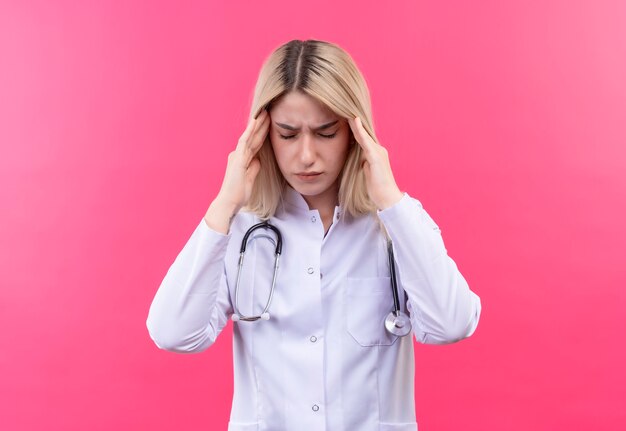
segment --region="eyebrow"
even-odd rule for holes
[[[339,120],[334,120],[334,121],[327,123],[324,124],[318,127],[312,129],[317,131],[327,129],[338,123]],[[286,124],[275,122],[276,125],[284,129],[294,131],[298,131],[301,129],[296,127]]]

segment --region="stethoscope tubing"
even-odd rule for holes
[[[263,221],[252,226],[244,235],[240,249],[240,254],[236,279],[234,312],[231,318],[235,321],[255,321],[260,319],[269,320],[269,310],[274,294],[280,259],[282,252],[282,235],[279,229],[267,221]],[[242,314],[239,310],[239,290],[241,276],[247,245],[250,235],[258,229],[268,229],[273,231],[276,237],[275,248],[275,260],[271,287],[267,302],[261,314],[256,316],[247,316]],[[392,240],[388,240],[388,251],[390,275],[394,308],[389,314],[385,320],[385,328],[391,333],[398,336],[404,336],[411,332],[411,323],[408,315],[401,310],[397,282]]]
[[[388,240],[388,256],[391,282],[392,286],[392,292],[394,304],[394,312],[397,314],[400,309],[400,305],[397,284],[396,275],[395,262],[392,242]]]
[[[265,221],[254,225],[249,229],[244,236],[240,249],[240,255],[239,259],[235,290],[235,299],[233,320],[244,321],[255,321],[260,319],[269,320],[269,315],[268,311],[270,307],[273,298],[279,265],[280,258],[282,251],[282,235],[278,228]],[[257,316],[247,316],[240,313],[238,306],[240,278],[244,262],[245,253],[249,237],[255,231],[262,228],[272,230],[276,236],[275,258],[273,274],[269,297],[262,313]]]

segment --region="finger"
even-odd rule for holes
[[[264,141],[270,126],[270,119],[269,114],[263,117],[253,133],[252,140],[254,143],[258,143],[259,140],[262,143]]]
[[[246,128],[243,133],[239,139],[238,143],[238,147],[245,145],[254,131],[258,126],[258,125],[263,119],[263,118],[267,117],[267,111],[263,111],[256,119],[252,118],[249,121]]]
[[[252,137],[249,140],[247,148],[249,151],[250,157],[253,157],[259,150],[262,146],[268,134],[270,123],[269,117],[265,117],[254,132]]]
[[[355,138],[364,151],[366,155],[370,153],[374,144],[373,140],[364,128],[361,121],[359,117],[355,117],[354,119],[348,119],[351,129]]]
[[[258,158],[253,158],[250,163],[246,172],[246,181],[249,185],[253,184],[257,176],[260,171],[261,164]]]
[[[252,133],[255,127],[256,120],[254,119],[250,119],[245,130],[239,138],[237,147],[238,149],[244,145],[247,141]]]
[[[261,116],[261,114],[266,113],[268,112],[267,107],[267,105],[266,105],[256,114],[255,119]]]
[[[366,160],[364,160],[361,166],[364,172],[366,178],[366,182],[369,183],[370,182],[371,174],[371,167],[368,161]]]

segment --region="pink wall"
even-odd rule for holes
[[[232,392],[231,324],[213,348],[200,355],[178,355],[157,350],[144,328],[149,304],[167,269],[203,215],[220,184],[226,157],[243,128],[260,63],[275,46],[294,38],[318,38],[337,42],[351,52],[370,84],[378,135],[389,149],[399,185],[421,200],[441,227],[449,252],[484,305],[481,322],[473,338],[451,346],[417,346],[416,404],[420,430],[483,430],[626,429],[625,268],[626,146],[626,3],[622,1],[377,1],[253,2],[51,1],[3,1],[0,7],[0,385],[0,430],[193,430],[226,429]]]

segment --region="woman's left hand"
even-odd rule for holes
[[[368,193],[370,197],[379,210],[387,209],[400,201],[403,196],[394,179],[390,164],[387,150],[382,146],[374,141],[364,128],[359,117],[353,119],[348,119],[349,124],[355,138],[363,151],[364,159],[361,164],[365,174]]]

